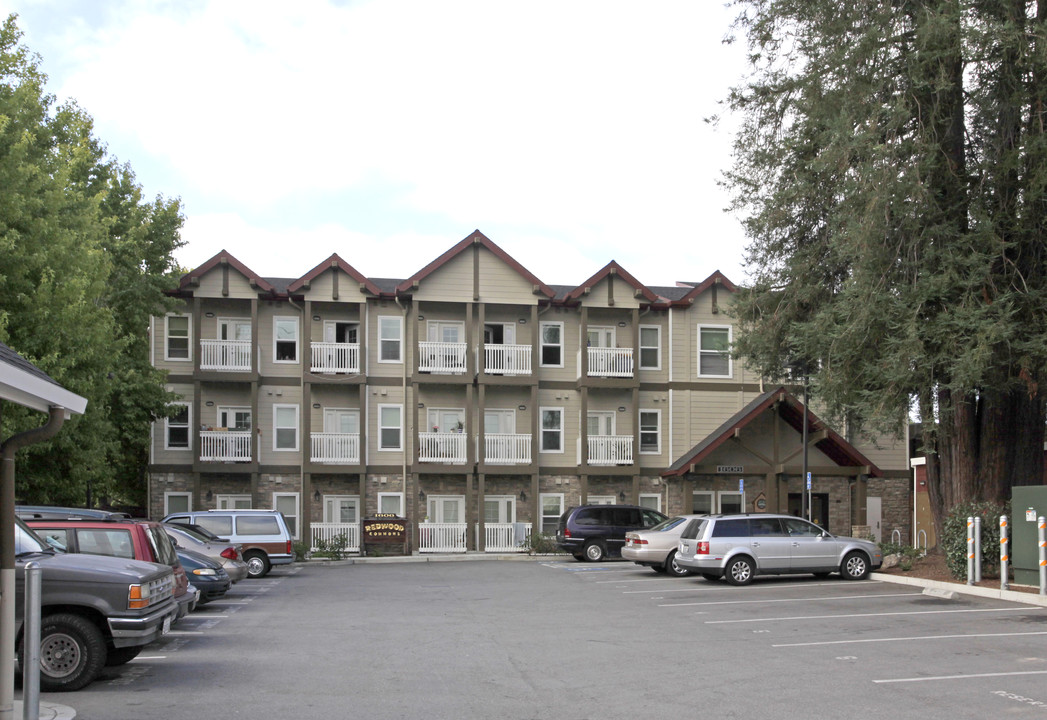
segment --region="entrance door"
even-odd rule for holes
[[[813,522],[820,527],[827,530],[829,526],[829,519],[828,515],[829,503],[828,493],[814,493],[812,496],[812,512],[811,517]],[[788,499],[788,513],[800,517],[806,517],[803,512],[803,494],[799,493],[790,493]]]
[[[487,323],[484,326],[484,343],[496,345],[510,345],[515,344],[515,325],[511,324]]]
[[[329,495],[324,497],[323,512],[323,522],[353,525],[357,523],[359,518],[359,498],[355,496],[337,496]]]
[[[615,329],[612,327],[591,327],[587,329],[587,343],[588,347],[613,348],[615,344]]]
[[[358,323],[354,323],[333,321],[326,321],[324,325],[324,342],[333,343],[341,343],[356,344],[358,341]]]
[[[464,522],[464,498],[459,496],[435,496],[429,498],[428,505],[428,514],[431,521],[437,523],[460,523]]]
[[[227,408],[223,407],[218,409],[218,427],[223,427],[229,430],[242,431],[251,430],[251,412],[249,408]]]
[[[243,341],[248,342],[251,340],[251,324],[250,320],[240,319],[219,319],[218,324],[219,340]]]
[[[615,414],[612,412],[590,412],[588,415],[588,435],[590,438],[596,436],[611,436],[615,434]]]
[[[324,433],[333,433],[354,434],[359,433],[359,411],[347,409],[327,408],[324,412]]]
[[[882,498],[869,496],[866,498],[867,510],[866,522],[875,538],[876,543],[883,541],[882,534]]]
[[[511,496],[499,496],[497,497],[486,497],[484,501],[484,520],[485,524],[503,524],[515,522],[515,499]]]

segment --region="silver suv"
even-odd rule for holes
[[[694,521],[682,532],[676,560],[678,564],[712,581],[723,577],[732,585],[747,585],[758,574],[781,574],[812,573],[820,578],[838,571],[844,579],[864,580],[870,572],[882,566],[882,553],[876,544],[867,540],[834,536],[816,525],[795,516],[762,514],[716,515]]]

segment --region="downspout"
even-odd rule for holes
[[[403,436],[402,441],[403,447],[402,454],[402,465],[401,480],[404,514],[406,517],[407,503],[406,476],[408,447],[407,442],[407,411],[408,407],[407,396],[407,359],[408,355],[407,332],[407,307],[400,302],[399,293],[393,296],[396,304],[402,311],[403,343],[402,372],[402,395],[403,409],[402,414]]]
[[[44,426],[19,433],[0,443],[0,639],[0,720],[13,719],[15,636],[15,494],[15,454],[22,447],[44,441],[54,436],[64,423],[66,409],[56,406],[50,406],[48,422]]]
[[[311,443],[311,438],[302,437],[300,443],[300,472],[299,479],[302,492],[298,510],[299,517],[296,523],[296,527],[299,533],[299,542],[308,541],[310,551],[312,547],[311,536],[312,515],[310,507],[309,517],[310,537],[306,540],[302,531],[305,512],[304,507],[305,503],[310,502],[310,498],[306,497],[305,478],[305,469],[306,445]],[[299,379],[300,383],[300,392],[299,396],[301,410],[299,418],[299,427],[304,424],[303,419],[304,413],[310,410],[300,401],[304,399],[304,377],[307,360],[304,356],[305,345],[304,338],[304,327],[308,317],[305,312],[304,308],[295,303],[292,296],[288,292],[288,303],[298,311],[302,318],[302,340],[299,344],[302,349],[302,353]],[[272,509],[277,509],[274,501],[271,505]],[[261,447],[258,447],[259,459],[261,454]],[[311,364],[311,358],[307,361]]]

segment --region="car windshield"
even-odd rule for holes
[[[656,531],[660,532],[676,528],[687,520],[685,517],[673,517],[667,519],[656,525],[646,530],[653,532]]]
[[[15,535],[15,551],[17,555],[45,552],[50,552],[49,546],[37,535],[20,520],[22,519],[16,518]]]

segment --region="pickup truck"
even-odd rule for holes
[[[16,642],[19,672],[23,662],[24,566],[32,560],[41,565],[41,663],[40,686],[43,691],[76,691],[93,681],[105,667],[123,664],[135,658],[143,647],[168,631],[178,612],[172,593],[175,585],[174,573],[168,565],[103,556],[58,553],[16,518]]]

